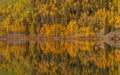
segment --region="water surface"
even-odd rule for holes
[[[33,41],[29,42],[25,42],[25,43],[18,41],[18,42],[11,43],[13,42],[0,42],[0,75],[120,75],[120,49],[109,45],[106,43],[97,42],[91,41],[92,42],[84,41],[71,41],[73,42],[67,41],[55,41],[37,42]]]

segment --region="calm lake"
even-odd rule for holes
[[[37,42],[33,41],[27,42],[15,41],[17,42],[0,42],[0,75],[120,75],[120,49],[115,47],[113,47],[106,43],[98,41],[98,42],[93,41],[87,42],[89,41],[53,41]]]

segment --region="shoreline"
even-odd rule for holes
[[[110,37],[104,37],[90,36],[83,36],[85,37],[79,36],[42,36],[44,37],[40,36],[30,36],[28,35],[26,36],[12,37],[4,36],[0,36],[0,41],[4,41],[11,40],[12,41],[13,39],[13,41],[17,40],[26,41],[60,41],[71,40],[84,41],[97,41],[110,40],[110,41],[113,40],[120,40],[119,36],[118,38]]]

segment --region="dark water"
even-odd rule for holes
[[[120,75],[120,49],[113,47],[112,47],[106,43],[94,42],[80,41],[66,42],[62,41],[46,42],[36,42],[32,41],[32,42],[21,43],[16,43],[0,42],[0,75]]]

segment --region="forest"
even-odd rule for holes
[[[120,75],[120,0],[0,0],[0,75]],[[116,37],[111,39],[113,40],[109,40],[105,37],[111,36]]]
[[[44,37],[49,36],[83,36],[81,37],[90,36],[97,36],[98,33],[102,34],[100,35],[105,35],[110,32],[120,29],[120,1],[118,0],[1,0],[0,3],[0,36],[5,36],[11,34],[21,34],[33,36],[40,36]]]

